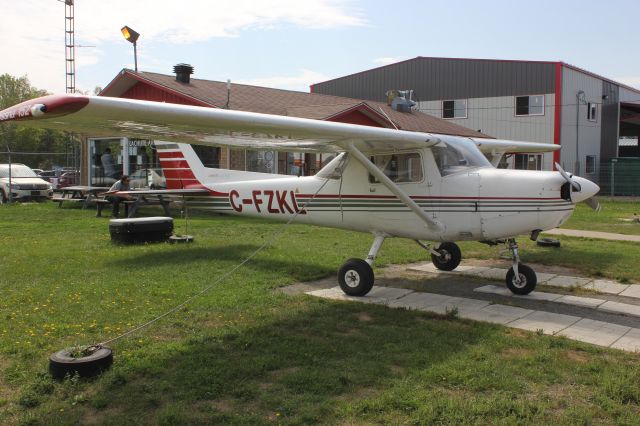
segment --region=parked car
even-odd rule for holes
[[[58,183],[58,187],[61,188],[77,185],[79,183],[80,173],[77,171],[69,171],[63,173],[59,178]]]
[[[30,168],[24,164],[14,163],[9,168],[9,164],[0,164],[0,203],[6,203],[10,197],[14,200],[39,199],[46,199],[51,198],[53,192],[51,184],[41,178]],[[11,180],[9,177],[11,171]]]
[[[166,189],[166,180],[164,177],[161,169],[140,169],[133,172],[130,176],[130,186],[132,189],[137,188],[164,189]]]
[[[56,170],[46,170],[39,173],[37,173],[39,177],[48,182],[52,185],[53,189],[57,189],[58,187],[59,176],[62,173]]]

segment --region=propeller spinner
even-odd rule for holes
[[[597,212],[601,210],[601,206],[594,197],[600,190],[599,186],[587,179],[569,174],[556,162],[555,165],[558,171],[566,181],[570,184],[572,189],[571,194],[571,201],[575,203],[584,202]]]

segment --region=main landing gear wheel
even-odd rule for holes
[[[365,261],[361,259],[353,258],[348,260],[343,264],[338,273],[338,279],[340,286],[344,293],[351,296],[364,296],[370,291],[374,283],[374,274],[371,266]]]
[[[506,284],[510,291],[518,295],[526,295],[530,293],[535,289],[537,282],[537,277],[533,269],[524,264],[518,263],[518,272],[519,280],[516,279],[513,267],[508,270],[506,277]]]
[[[454,270],[459,264],[461,260],[461,252],[459,247],[454,243],[446,242],[439,245],[439,247],[434,249],[436,251],[441,255],[439,256],[432,253],[431,258],[433,263],[436,268],[441,270],[450,271]]]

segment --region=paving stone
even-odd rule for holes
[[[541,292],[533,292],[527,295],[517,295],[512,293],[508,288],[499,286],[491,285],[483,286],[473,290],[477,292],[495,294],[528,300],[545,301],[554,301],[563,296],[562,295],[553,293]]]
[[[486,270],[479,273],[478,276],[489,279],[500,280],[504,280],[506,276],[507,270],[498,268],[487,268]]]
[[[619,294],[628,289],[631,286],[617,283],[618,282],[607,280],[594,280],[594,281],[584,286],[585,289],[588,289],[603,293],[614,294]]]
[[[634,316],[640,316],[640,306],[610,301],[607,301],[598,307],[598,309],[603,311]]]
[[[525,295],[519,295],[513,294],[513,297],[526,300],[543,301],[555,301],[563,296],[560,294],[545,292],[539,292],[535,291]]]
[[[484,307],[483,309],[461,313],[460,317],[480,321],[495,323],[504,325],[511,322],[524,317],[534,312],[533,310],[503,305],[494,304]]]
[[[462,317],[467,313],[479,310],[489,305],[492,302],[481,300],[471,299],[465,298],[453,297],[440,303],[442,304],[427,307],[425,310],[435,313],[444,315],[457,310],[457,314]]]
[[[548,281],[557,276],[557,274],[543,273],[536,272],[537,279],[537,283],[540,284],[546,283]]]
[[[400,298],[414,291],[410,290],[390,287],[382,287],[374,286],[370,292],[366,296],[360,297],[346,295],[339,286],[327,289],[323,289],[309,292],[307,294],[314,296],[335,300],[353,301],[356,302],[367,303],[386,304],[393,300]]]
[[[472,267],[472,269],[466,270],[465,273],[467,275],[471,275],[475,276],[479,275],[484,272],[491,268],[480,266],[474,266],[476,267]]]
[[[475,269],[475,267],[470,265],[459,265],[453,272],[459,272],[464,274],[468,273],[474,269]]]
[[[536,311],[528,315],[509,323],[507,326],[532,331],[542,330],[544,334],[552,335],[570,326],[580,320],[582,318],[580,317],[540,311]]]
[[[513,294],[510,290],[505,287],[498,286],[492,285],[487,285],[485,286],[479,287],[474,289],[474,292],[494,294],[496,294],[504,296],[512,296]]]
[[[454,298],[450,296],[431,293],[414,292],[400,298],[390,301],[388,305],[390,307],[394,307],[419,310],[426,310],[426,308],[443,304],[446,300]]]
[[[586,278],[584,278],[558,275],[545,282],[545,285],[560,287],[565,288],[578,287],[582,287],[592,281]]]
[[[572,339],[606,347],[615,342],[628,332],[632,328],[628,327],[584,318],[569,327],[556,334],[564,336]]]
[[[606,302],[604,300],[594,298],[582,297],[566,295],[555,300],[556,302],[576,306],[592,308],[596,308]]]
[[[636,298],[640,298],[640,285],[629,285],[628,288],[621,292],[619,295],[627,297]]]
[[[423,263],[425,264],[415,265],[407,268],[408,271],[419,272],[438,273],[443,272],[439,270],[431,263]]]
[[[640,352],[640,329],[636,328],[633,328],[624,335],[609,347],[619,349],[635,352]]]

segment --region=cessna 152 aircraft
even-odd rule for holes
[[[506,277],[506,285],[514,293],[527,294],[535,288],[537,280],[534,270],[520,262],[515,236],[529,234],[534,241],[540,232],[559,226],[567,220],[578,202],[585,201],[595,208],[598,203],[592,198],[600,188],[587,179],[566,174],[556,163],[559,172],[496,169],[496,165],[504,153],[553,151],[560,148],[556,145],[449,136],[245,112],[115,98],[68,95],[54,95],[28,101],[0,112],[0,122],[19,120],[31,126],[69,130],[93,136],[125,136],[160,141],[156,144],[167,181],[167,189],[159,192],[186,195],[196,206],[229,214],[254,216],[285,221],[295,217],[297,222],[371,233],[374,240],[366,259],[348,259],[339,270],[338,280],[343,291],[349,295],[364,296],[374,284],[372,265],[386,237],[401,237],[411,239],[430,252],[434,265],[441,270],[453,270],[460,264],[461,252],[455,241],[479,241],[491,244],[506,243],[512,255],[512,266]],[[298,177],[206,168],[188,143],[249,149],[335,153],[335,157],[314,176]]]

